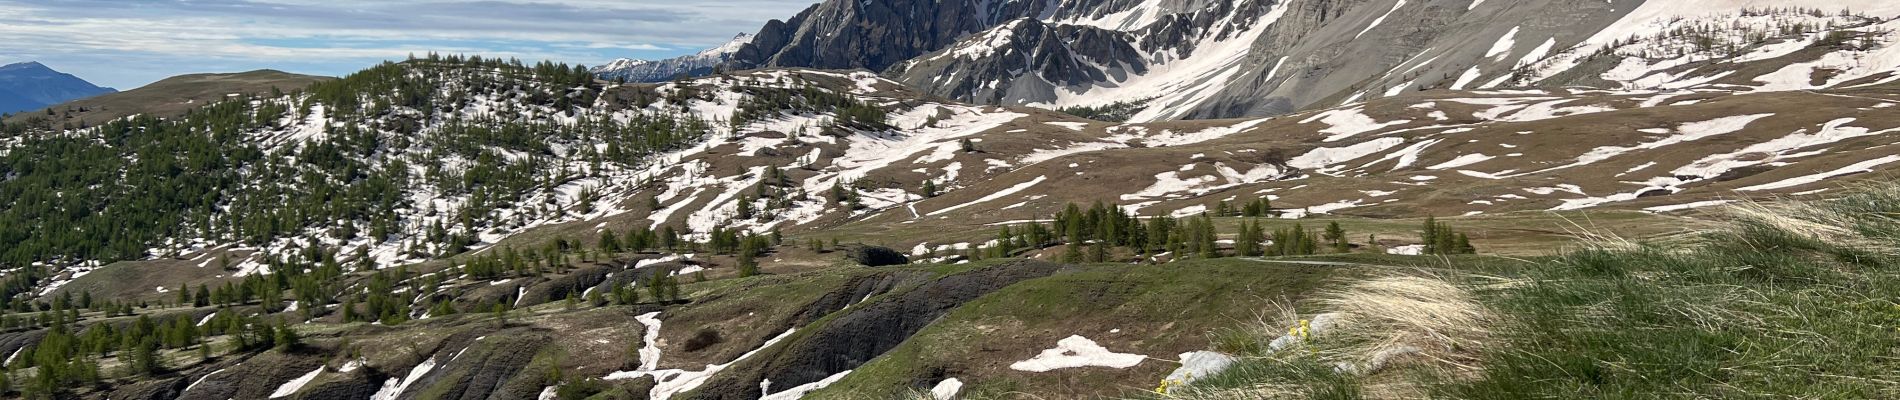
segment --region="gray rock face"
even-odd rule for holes
[[[890,294],[857,306],[826,324],[772,349],[769,353],[737,363],[732,369],[710,378],[692,397],[702,399],[756,399],[761,397],[758,383],[769,378],[775,387],[791,387],[817,381],[837,372],[856,368],[895,347],[956,307],[989,293],[1019,282],[1049,276],[1061,269],[1062,265],[1032,260],[1023,260],[953,275],[929,282],[900,293]]]
[[[1407,92],[1452,87],[1466,71],[1477,67],[1485,81],[1512,74],[1518,60],[1548,38],[1558,49],[1575,45],[1617,19],[1641,1],[1575,2],[1544,0],[1478,3],[1474,9],[1470,0],[1409,1],[1396,7],[1394,0],[1340,1],[1291,1],[1283,16],[1265,30],[1248,49],[1250,62],[1220,90],[1178,117],[1191,119],[1280,114],[1318,106],[1328,106]],[[1491,54],[1507,35],[1513,37],[1502,54]]]
[[[1168,13],[1134,29],[1104,32],[1100,29],[1040,29],[1056,33],[1045,38],[1025,38],[1013,24],[993,28],[894,69],[888,76],[931,93],[966,101],[992,103],[1102,106],[1118,102],[1142,103],[1148,109],[1135,120],[1195,119],[1271,115],[1412,91],[1452,86],[1468,68],[1479,67],[1486,81],[1510,74],[1517,59],[1548,38],[1559,48],[1577,43],[1621,16],[1633,4],[1532,1],[1478,3],[1475,8],[1470,0],[1252,0],[1215,3],[1177,13]],[[1514,36],[1501,55],[1490,54],[1506,34]],[[1042,63],[1091,66],[1096,68],[1050,68]],[[1052,47],[1063,49],[1059,57],[1039,56]],[[1001,32],[1010,32],[1010,41],[992,40]],[[959,55],[959,62],[937,61]],[[1099,25],[1105,21],[1079,21]]]
[[[1132,119],[1142,121],[1272,115],[1422,90],[1508,86],[1527,64],[1586,41],[1643,4],[1646,0],[1616,0],[1607,2],[1442,0],[1022,0],[975,2],[829,0],[786,20],[769,22],[750,43],[738,49],[727,64],[732,68],[799,67],[827,69],[868,69],[932,94],[976,103],[1053,106],[1101,106],[1134,102],[1146,108]]]
[[[915,0],[866,1],[854,0],[830,0],[813,6],[789,20],[768,22],[758,33],[755,40],[734,54],[730,65],[735,68],[794,67],[829,69],[865,69],[883,71],[914,58],[937,51],[984,31],[1027,18],[1059,25],[1084,25],[1107,31],[1138,29],[1151,21],[1182,12],[1230,3],[1218,0],[1004,0],[986,2]],[[1058,38],[1090,40],[1089,33],[1053,36]],[[1024,43],[1035,46],[1040,40]]]
[[[852,261],[865,266],[881,266],[902,265],[910,263],[909,258],[900,252],[886,247],[859,245],[850,248],[845,251],[847,257]]]
[[[893,67],[887,74],[897,80],[932,93],[982,103],[1001,103],[1026,99],[1047,100],[1047,96],[1039,96],[1055,87],[1077,85],[1110,80],[1112,76],[1146,72],[1145,66],[1134,46],[1134,37],[1121,32],[1085,26],[1047,24],[1037,20],[1024,18],[1016,20],[968,39],[972,46],[956,47],[957,51],[939,51]]]
[[[1040,8],[1043,2],[1018,0],[993,3],[987,10],[972,2],[920,0],[872,1],[832,0],[815,5],[786,21],[771,21],[756,35],[756,39],[733,55],[731,65],[740,68],[778,67],[801,67],[825,69],[862,69],[881,70],[919,55],[945,47],[963,36],[992,27],[998,22],[1025,14],[1032,8]]]
[[[740,47],[752,41],[753,36],[749,34],[741,34],[727,43],[695,54],[657,61],[620,59],[589,70],[603,79],[631,82],[662,82],[682,76],[703,76],[712,73]]]

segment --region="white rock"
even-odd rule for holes
[[[962,382],[956,378],[949,378],[940,382],[931,389],[932,397],[937,400],[954,400],[963,386]]]
[[[1234,357],[1223,353],[1209,351],[1196,351],[1181,354],[1181,365],[1167,376],[1166,381],[1186,384],[1202,378],[1216,374],[1225,370],[1238,360]]]

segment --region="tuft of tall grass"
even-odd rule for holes
[[[1311,319],[1303,319],[1289,306],[1276,306],[1246,325],[1214,333],[1214,349],[1241,356],[1240,361],[1221,373],[1195,381],[1191,385],[1159,394],[1166,398],[1209,399],[1271,399],[1276,398],[1339,399],[1412,397],[1421,390],[1408,382],[1366,378],[1369,373],[1397,369],[1407,374],[1468,375],[1493,326],[1493,317],[1467,289],[1437,278],[1417,275],[1390,275],[1374,277],[1329,290],[1313,301],[1313,307],[1328,311]],[[1298,339],[1290,346],[1272,347],[1274,340]]]

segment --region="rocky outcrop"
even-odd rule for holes
[[[1027,99],[1050,100],[1046,94],[1058,87],[1084,84],[1148,72],[1139,52],[1133,47],[1134,35],[1087,26],[1065,25],[1050,25],[1034,19],[1018,19],[1002,26],[968,38],[956,46],[914,59],[894,67],[886,74],[894,79],[935,94],[978,102],[997,103]]]
[[[860,265],[876,267],[877,266],[906,265],[910,262],[909,258],[900,252],[886,247],[863,245],[847,247],[844,252],[849,260]]]
[[[296,394],[295,398],[307,400],[334,399],[368,399],[379,390],[384,379],[389,378],[369,369],[363,368],[355,370],[340,377],[326,378],[321,382],[315,382],[306,386]]]
[[[1039,12],[1046,2],[1021,0],[984,3],[956,1],[912,0],[871,1],[847,0],[830,0],[813,6],[786,21],[772,21],[759,31],[754,41],[734,53],[730,64],[737,68],[796,67],[827,69],[867,69],[879,71],[923,54],[943,48],[966,35],[987,29],[1001,22]]]
[[[608,275],[614,272],[620,268],[603,265],[594,265],[581,268],[569,274],[560,276],[531,286],[524,292],[518,306],[528,306],[562,300],[572,296],[581,296],[588,288],[595,287],[606,281]]]
[[[741,34],[725,44],[695,54],[662,60],[647,60],[621,59],[590,69],[596,75],[603,79],[630,82],[661,82],[684,76],[703,76],[713,72],[742,46],[751,42],[754,37],[750,34]]]
[[[282,385],[325,365],[324,358],[317,356],[270,351],[251,356],[239,363],[213,370],[189,385],[189,389],[175,398],[189,400],[257,399],[268,398]]]
[[[184,378],[165,378],[131,383],[117,388],[107,396],[112,399],[131,400],[166,400],[179,398],[188,383]]]
[[[555,383],[545,381],[548,377],[546,371],[525,371],[550,341],[550,336],[533,332],[512,332],[507,334],[491,333],[470,341],[465,347],[448,346],[434,356],[441,361],[438,367],[413,384],[403,393],[402,400],[422,398],[475,400],[494,398],[503,399],[534,398],[544,387]]]
[[[1507,81],[1527,61],[1580,43],[1637,7],[1643,0],[1588,3],[1547,0],[1484,3],[1471,0],[1094,0],[969,2],[832,0],[814,6],[788,20],[767,23],[752,42],[732,53],[730,68],[799,67],[827,69],[869,69],[929,93],[969,102],[1012,105],[1089,106],[1141,103],[1149,110],[1133,117],[1140,121],[1271,115],[1433,88],[1495,86]]]
[[[716,376],[703,387],[695,398],[712,399],[756,399],[761,396],[758,383],[768,378],[774,387],[787,388],[818,381],[838,372],[853,369],[890,350],[956,307],[994,291],[1022,281],[1048,276],[1057,272],[1063,265],[1033,260],[1023,260],[944,277],[901,292],[893,293],[854,307],[798,334],[772,352],[770,357],[757,357],[743,361],[728,372]]]

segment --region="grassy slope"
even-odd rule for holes
[[[1711,234],[1703,244],[1677,249],[1653,247],[1580,251],[1522,271],[1525,286],[1486,294],[1485,298],[1514,322],[1500,331],[1505,346],[1484,359],[1486,370],[1477,380],[1440,387],[1442,395],[1466,398],[1510,398],[1576,394],[1605,398],[1660,397],[1731,397],[1890,398],[1900,395],[1893,382],[1899,380],[1900,306],[1893,295],[1900,292],[1893,245],[1900,241],[1893,214],[1900,209],[1900,192],[1861,195],[1802,207],[1809,211],[1826,210],[1826,216],[1802,222],[1744,219],[1737,227]],[[1846,229],[1839,236],[1825,232],[1837,227]]]
[[[1208,330],[1253,318],[1271,302],[1301,297],[1330,280],[1346,278],[1355,272],[1337,267],[1272,265],[1239,259],[1195,260],[1163,266],[1103,264],[1083,266],[1079,270],[1016,284],[963,305],[888,353],[855,370],[843,380],[817,394],[815,398],[883,398],[954,376],[966,383],[965,396],[980,398],[1018,391],[1058,397],[1118,395],[1139,390],[1174,368],[1177,354],[1204,347]],[[1033,373],[1008,369],[1010,363],[1030,358],[1069,335],[1082,335],[1114,351],[1149,355],[1154,358],[1127,370],[1093,367]]]
[[[1436,277],[1459,283],[1495,316],[1470,361],[1477,370],[1434,369],[1429,362],[1404,363],[1365,377],[1340,376],[1327,369],[1343,342],[1320,339],[1312,342],[1318,351],[1269,353],[1201,383],[1186,398],[1248,398],[1295,392],[1310,398],[1363,398],[1395,393],[1443,398],[1478,399],[1558,398],[1893,398],[1900,395],[1893,383],[1900,380],[1900,333],[1900,278],[1894,275],[1900,239],[1900,191],[1874,188],[1833,200],[1742,209],[1724,229],[1710,230],[1696,242],[1669,246],[1609,242],[1557,256],[1525,259],[1457,258],[1432,261]]]
[[[1643,240],[1670,241],[1689,232],[1712,226],[1711,222],[1694,215],[1665,215],[1633,211],[1592,210],[1557,212],[1530,211],[1472,216],[1440,217],[1440,221],[1468,234],[1482,253],[1511,256],[1556,255],[1586,234],[1603,234]],[[925,219],[913,224],[858,222],[821,232],[796,234],[796,240],[788,239],[786,243],[799,244],[811,237],[836,238],[846,243],[857,242],[886,245],[907,252],[919,242],[941,245],[961,242],[980,243],[993,239],[1001,226],[970,225],[961,221]],[[1365,245],[1370,234],[1384,246],[1415,244],[1419,241],[1418,230],[1425,218],[1371,218],[1319,215],[1299,220],[1259,219],[1269,232],[1295,225],[1317,232],[1323,230],[1328,223],[1339,222],[1355,245]],[[1255,218],[1216,218],[1217,229],[1225,237],[1232,237],[1241,223]]]
[[[167,117],[184,113],[190,109],[222,99],[231,94],[269,94],[273,87],[288,92],[306,87],[314,83],[335,78],[294,74],[271,70],[258,70],[239,73],[182,75],[168,78],[136,89],[78,100],[50,107],[58,111],[73,110],[69,118],[53,117],[49,118],[42,112],[24,113],[8,119],[7,123],[21,123],[36,119],[48,126],[57,127],[64,123],[96,125],[103,122],[136,114],[150,114]],[[79,112],[82,107],[88,111]]]

